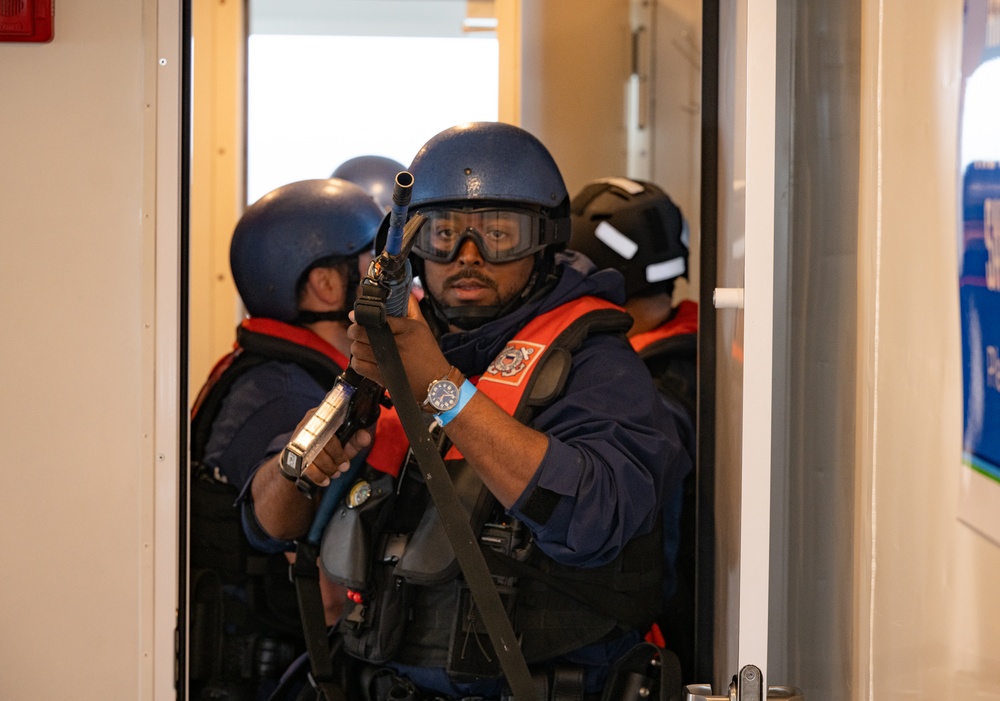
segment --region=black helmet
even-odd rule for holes
[[[382,210],[362,188],[344,180],[333,178],[300,181],[284,185],[265,195],[247,209],[236,226],[231,242],[230,262],[235,284],[250,315],[293,323],[298,313],[298,287],[307,272],[318,263],[337,258],[351,259],[372,248],[372,242],[383,215]]]
[[[344,162],[333,171],[331,177],[339,178],[356,184],[366,191],[384,211],[388,211],[392,205],[392,196],[396,177],[398,173],[405,170],[405,166],[391,158],[375,155],[364,155],[352,158]]]
[[[591,181],[571,200],[572,234],[569,247],[586,255],[600,268],[614,268],[625,276],[626,297],[643,296],[664,292],[670,295],[676,278],[686,276],[688,252],[686,223],[680,210],[662,190],[652,183],[615,177]]]

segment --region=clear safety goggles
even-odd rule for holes
[[[449,209],[432,209],[419,211],[427,218],[417,233],[412,250],[423,259],[434,262],[447,263],[455,259],[465,240],[472,238],[484,260],[490,263],[501,263],[520,259],[544,247],[540,242],[545,220],[540,214],[526,211],[509,209],[484,208],[463,210]]]

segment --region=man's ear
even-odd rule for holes
[[[307,277],[305,289],[305,296],[302,307],[314,311],[333,311],[342,310],[345,303],[345,280],[339,269],[332,267],[316,267],[311,270]]]

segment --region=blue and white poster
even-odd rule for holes
[[[1000,545],[1000,0],[967,0],[965,6],[959,150],[960,219],[958,231],[963,377],[963,435],[959,519]]]

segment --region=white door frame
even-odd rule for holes
[[[763,684],[767,686],[772,458],[772,401],[774,292],[777,0],[721,0],[720,5],[720,70],[728,76],[720,80],[719,140],[726,145],[719,150],[719,228],[720,286],[714,299],[717,308],[735,308],[719,326],[719,386],[726,382],[742,384],[722,390],[719,401],[741,403],[740,407],[719,406],[716,440],[719,447],[739,446],[734,450],[720,451],[716,470],[730,473],[720,475],[716,514],[719,525],[716,576],[717,608],[714,685],[724,694],[731,678],[747,665],[756,665],[764,675]],[[723,336],[732,333],[732,351]]]

